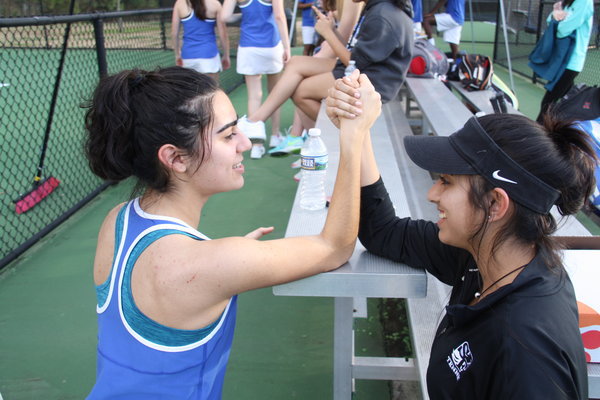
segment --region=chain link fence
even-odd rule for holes
[[[546,29],[546,20],[552,9],[554,1],[526,0],[509,0],[505,2],[506,26],[508,37],[508,50],[504,39],[503,28],[500,20],[497,21],[494,50],[494,62],[508,68],[509,54],[512,70],[517,73],[529,77],[536,81],[533,72],[528,66],[528,57],[535,45]],[[600,79],[598,73],[600,69],[600,32],[599,24],[600,2],[594,2],[594,17],[591,37],[583,71],[576,78],[576,83],[585,83],[589,85],[599,84]]]
[[[138,11],[86,14],[54,17],[0,18],[0,268],[4,267],[108,186],[91,173],[83,152],[85,110],[79,106],[89,98],[100,76],[131,68],[151,69],[174,65],[175,60],[170,41],[171,8]],[[228,93],[242,83],[242,77],[235,73],[235,50],[240,28],[231,25],[228,30],[233,51],[232,68],[220,74],[221,86]]]

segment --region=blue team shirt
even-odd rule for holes
[[[422,22],[423,21],[422,10],[422,0],[412,0],[413,14],[413,22],[418,23]]]
[[[156,240],[169,234],[183,234],[198,240],[208,240],[201,233],[177,219],[146,214],[140,207],[137,199],[128,203],[119,213],[116,224],[115,257],[111,273],[106,282],[97,287],[98,338],[96,383],[88,397],[89,400],[105,399],[152,400],[164,399],[217,400],[221,398],[224,377],[233,338],[236,314],[237,295],[233,297],[222,314],[215,322],[204,328],[196,330],[181,330],[162,325],[145,316],[136,306],[131,293],[131,276],[135,262],[144,249]]]
[[[460,25],[464,25],[465,5],[465,0],[448,0],[445,7],[446,13],[450,14],[454,21]]]
[[[238,3],[242,14],[242,19],[240,29],[240,34],[239,47],[259,47],[268,48],[276,46],[280,41],[280,37],[278,29],[273,16],[272,4],[264,2],[260,0],[251,0],[247,3]]]
[[[200,20],[193,11],[189,16],[181,20],[183,27],[183,40],[181,52],[182,59],[191,59],[204,58],[209,59],[214,57],[218,54],[218,50],[215,32],[216,21],[213,19]]]
[[[310,7],[302,10],[302,26],[306,26],[311,27],[315,26],[315,20],[314,11]],[[310,4],[314,3],[314,0],[299,0],[300,3],[306,4]]]

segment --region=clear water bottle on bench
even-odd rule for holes
[[[320,136],[321,130],[317,128],[313,128],[308,131],[308,137],[301,150],[301,163],[302,173],[300,183],[300,208],[308,210],[317,210],[322,209],[326,206],[325,185],[326,173],[328,161],[328,155],[326,147]]]

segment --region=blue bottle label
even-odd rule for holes
[[[327,169],[328,159],[328,155],[324,155],[322,156],[301,156],[301,168],[304,170],[309,170],[311,171],[318,170],[318,171]]]

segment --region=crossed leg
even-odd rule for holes
[[[314,87],[313,83],[310,83],[301,90],[305,93],[297,99],[305,103],[302,99],[318,99],[318,101],[327,96],[327,89],[332,86],[334,81],[332,73],[336,61],[333,59],[325,59],[303,56],[294,56],[287,64],[281,77],[265,101],[256,111],[249,111],[249,121],[264,121],[270,117],[287,99],[293,96],[296,99],[295,93],[304,81],[320,75],[328,74],[330,78],[327,82],[328,86],[320,87]],[[316,111],[308,116],[315,119],[318,112],[318,105]],[[304,107],[309,107],[310,111],[315,108],[310,106],[305,105],[300,108],[304,111]],[[315,93],[311,93],[310,90],[315,90]],[[321,85],[327,80],[322,80]]]

